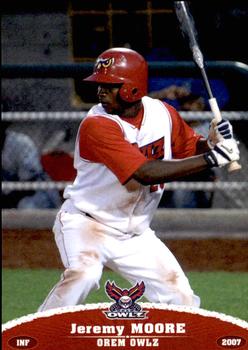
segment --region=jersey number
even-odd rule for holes
[[[147,158],[152,159],[163,159],[164,157],[164,137],[161,138],[151,143],[140,148],[140,150]],[[151,185],[150,188],[150,193],[158,191],[159,189],[163,189],[164,187],[164,183],[156,185]]]

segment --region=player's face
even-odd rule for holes
[[[97,93],[99,100],[106,112],[112,114],[116,113],[117,114],[122,111],[122,107],[120,103],[120,99],[118,97],[118,93],[120,88],[121,87],[116,85],[110,84],[102,84],[98,86],[98,91]]]

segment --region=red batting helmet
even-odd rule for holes
[[[93,74],[83,80],[98,83],[106,83],[121,84],[120,90],[119,92],[121,99],[127,102],[134,102],[140,99],[147,94],[148,74],[148,68],[145,59],[135,51],[127,48],[114,48],[104,51],[97,59],[95,65]]]

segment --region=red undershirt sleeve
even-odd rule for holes
[[[79,131],[79,142],[80,156],[85,159],[93,162],[105,164],[116,176],[122,184],[126,183],[128,180],[138,168],[148,160],[139,150],[137,146],[130,144],[124,137],[123,131],[120,125],[116,122],[107,118],[99,116],[89,116],[81,124]]]
[[[203,138],[203,136],[195,133],[195,132],[182,118],[175,108],[171,106],[166,103],[164,103],[170,113],[172,121],[172,154],[174,159],[180,159],[193,156],[197,154],[197,144],[199,140]]]

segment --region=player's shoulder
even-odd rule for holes
[[[175,107],[168,103],[164,101],[161,101],[161,102],[165,108],[166,108],[170,115],[172,119],[172,121],[175,120],[181,120],[182,118],[180,114]]]
[[[166,108],[172,113],[178,113],[178,112],[175,107],[168,103],[169,102],[161,101],[165,108]]]
[[[155,98],[148,96],[146,96],[142,98],[143,104],[154,104],[162,106],[168,111],[171,113],[178,113],[176,109],[170,104],[169,103],[164,101],[157,98]]]
[[[102,127],[116,125],[117,123],[115,119],[107,116],[105,115],[96,114],[94,115],[89,115],[85,117],[82,123],[82,126],[85,127],[89,128]]]
[[[80,126],[80,133],[81,137],[84,135],[90,135],[94,137],[100,137],[103,135],[113,133],[118,134],[123,133],[121,125],[115,120],[111,119],[104,115],[89,115],[85,117]]]
[[[97,104],[92,107],[88,112],[86,116],[83,121],[84,125],[84,126],[91,127],[95,127],[96,125],[99,127],[104,126],[109,126],[119,124],[120,120],[119,116],[115,115],[109,114],[105,111],[101,104]]]

